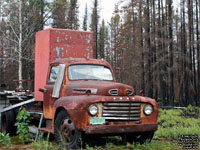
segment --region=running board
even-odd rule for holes
[[[39,128],[38,130],[45,133],[52,133],[53,135],[53,132],[51,128]]]

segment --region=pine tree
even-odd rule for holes
[[[85,12],[83,20],[83,25],[82,29],[85,31],[87,31],[88,27],[88,14],[87,3],[85,7]]]
[[[78,8],[78,4],[77,0],[70,0],[69,4],[69,8],[67,20],[66,23],[67,21],[67,25],[69,29],[77,30],[79,27],[79,22],[78,15],[79,13]]]
[[[100,58],[104,58],[105,50],[105,38],[106,40],[105,26],[104,20],[102,20],[101,27],[100,26],[99,40],[99,52]]]
[[[98,46],[98,32],[99,32],[98,30],[99,26],[98,28],[99,24],[99,2],[98,0],[94,0],[93,3],[93,5],[91,17],[91,22],[90,27],[92,32],[93,30],[94,36],[94,49],[93,47],[94,53],[94,57],[97,58],[99,57]]]
[[[53,22],[52,26],[54,26],[60,28],[67,28],[67,26],[68,28],[66,19],[67,15],[67,10],[69,9],[69,5],[68,1],[64,0],[55,0],[54,2],[54,6],[52,14]]]

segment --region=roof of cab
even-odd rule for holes
[[[80,64],[78,63],[83,64],[98,64],[110,66],[110,64],[106,61],[103,59],[96,59],[88,58],[90,59],[86,58],[61,58],[63,59],[56,60],[51,63],[52,64]]]

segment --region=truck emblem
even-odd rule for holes
[[[111,89],[107,92],[111,95],[118,95],[118,89]]]
[[[74,91],[72,92],[77,93],[86,93],[87,91],[91,91],[91,94],[96,94],[98,91],[98,89],[92,88],[77,88],[72,90]]]

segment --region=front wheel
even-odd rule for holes
[[[68,149],[75,148],[75,149],[79,147],[80,145],[80,141],[81,135],[80,131],[78,131],[72,120],[68,114],[65,110],[62,110],[57,116],[55,120],[55,128],[54,130],[56,142],[61,146],[65,146],[67,150]]]
[[[154,134],[153,130],[152,132],[146,132],[136,135],[127,135],[127,141],[131,143],[134,143],[132,142],[142,144],[146,143],[150,143],[154,135]]]

